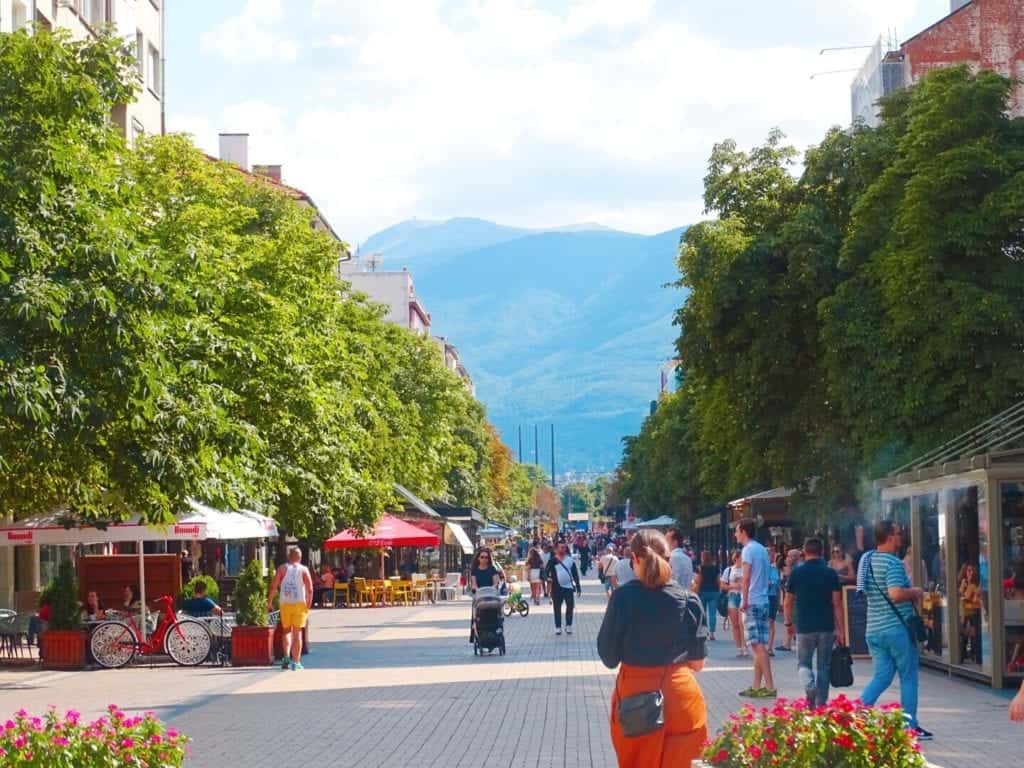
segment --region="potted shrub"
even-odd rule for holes
[[[20,710],[0,728],[0,754],[3,766],[33,768],[44,766],[160,766],[164,768],[178,768],[184,764],[188,739],[171,728],[167,728],[151,713],[138,717],[129,717],[116,706],[110,705],[107,715],[89,723],[82,721],[79,712],[70,709],[62,718],[53,707],[43,717],[32,717],[24,710]]]
[[[236,606],[236,625],[232,630],[232,664],[236,666],[268,666],[273,662],[272,653],[273,630],[269,625],[267,606],[267,585],[262,575],[259,561],[254,559],[249,562],[242,571],[235,586],[234,595]]]
[[[78,590],[72,562],[65,561],[60,564],[57,577],[47,589],[50,611],[47,627],[41,638],[42,644],[43,666],[49,669],[81,669],[85,667],[86,635],[82,628],[81,609],[78,600]]]
[[[924,768],[927,764],[913,735],[907,730],[904,715],[897,704],[876,708],[867,708],[859,701],[852,701],[841,695],[826,705],[812,710],[804,700],[790,701],[781,698],[772,706],[759,709],[747,706],[723,724],[704,752],[704,765],[714,768],[770,768],[776,766],[792,766],[796,768],[876,768],[879,755],[887,755],[887,765],[897,765],[903,768]]]

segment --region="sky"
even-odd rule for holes
[[[821,48],[868,45],[889,29],[904,40],[948,13],[948,0],[390,0],[177,0],[166,4],[167,130],[189,132],[199,146],[216,155],[218,132],[249,132],[250,163],[283,164],[284,181],[309,193],[338,233],[353,245],[400,220],[475,216],[510,225],[540,228],[588,222],[651,235],[702,218],[702,180],[712,145],[728,137],[750,147],[778,125],[799,149],[818,142],[831,125],[850,123],[849,72],[811,77],[814,73],[859,68],[867,50],[820,53]]]

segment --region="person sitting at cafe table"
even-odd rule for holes
[[[87,594],[86,601],[81,609],[82,617],[82,621],[99,621],[104,619],[106,615],[105,609],[101,600],[99,599],[96,591],[90,590]]]
[[[211,598],[206,595],[206,584],[201,581],[197,581],[194,587],[193,597],[185,600],[182,606],[183,611],[193,616],[219,615],[223,615],[223,609]]]
[[[138,587],[131,585],[124,586],[122,602],[118,609],[125,613],[134,613],[139,611],[141,606]]]

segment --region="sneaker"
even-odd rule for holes
[[[291,666],[292,671],[299,671],[304,669],[303,663],[299,662],[293,662]]]
[[[918,741],[930,741],[934,739],[934,734],[918,726],[917,728],[911,730],[912,733]]]
[[[555,632],[556,636],[560,636],[562,633],[562,632],[561,628],[556,628]]]
[[[573,630],[571,625],[566,627],[566,634],[569,635],[573,634]]]
[[[290,667],[291,662],[288,658],[284,658],[282,662],[281,667],[282,670],[288,670]]]
[[[755,698],[777,698],[778,696],[777,690],[773,688],[772,689],[762,688],[759,689]]]
[[[756,689],[752,687],[740,692],[738,695],[742,697],[749,698],[759,698],[760,690],[762,689]]]

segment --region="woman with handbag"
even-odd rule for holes
[[[608,669],[620,666],[611,704],[611,735],[620,768],[665,768],[688,765],[700,756],[708,733],[705,701],[694,674],[703,668],[706,649],[707,628],[700,599],[671,580],[668,542],[660,532],[646,530],[636,533],[627,550],[637,577],[613,592],[598,637],[598,653]]]

